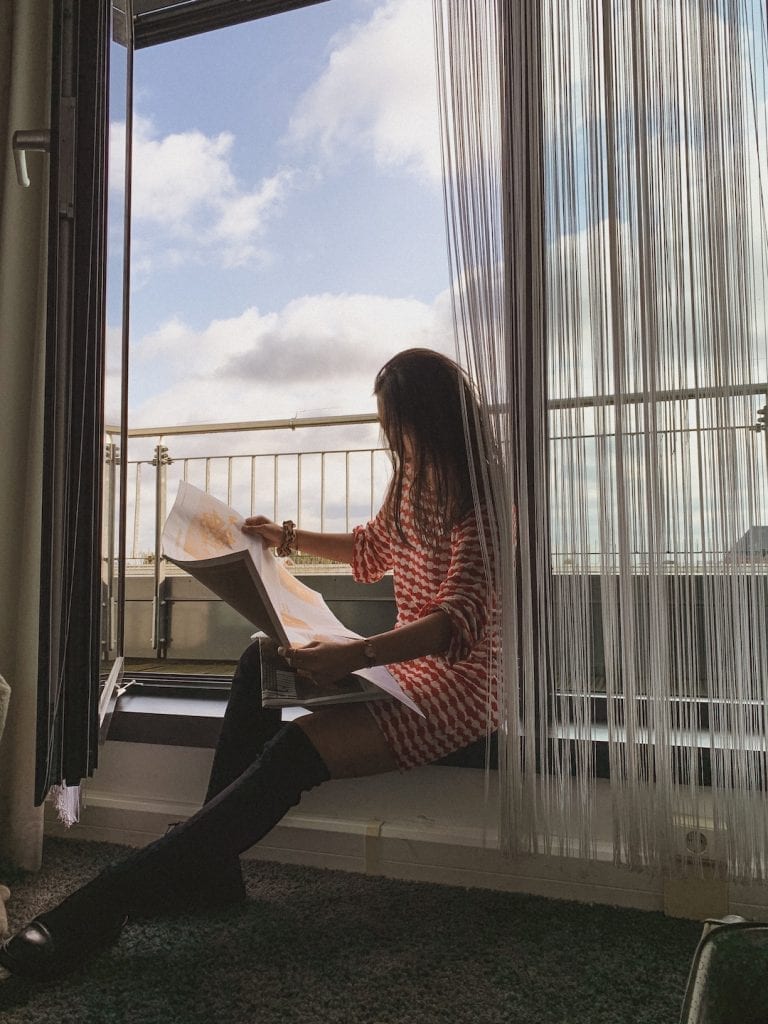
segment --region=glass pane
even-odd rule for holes
[[[132,54],[130,48],[130,0],[115,0],[112,11],[112,40],[110,50],[110,68],[109,99],[110,117],[106,284],[107,292],[105,415],[106,420],[102,552],[102,615],[101,638],[103,675],[108,675],[116,657],[122,655],[121,572],[121,522],[124,517],[122,475],[123,442],[121,427],[126,412],[123,408],[123,388],[127,370],[124,358],[124,334],[127,311],[124,307],[124,284],[128,270],[127,228],[124,203],[126,166],[125,152],[126,114],[130,108],[132,87]]]
[[[376,371],[396,352],[418,345],[454,355],[430,0],[336,0],[136,51],[132,235],[130,524],[129,607],[126,654],[138,671],[153,657],[167,670],[188,670],[191,659],[205,660],[200,637],[209,636],[208,659],[237,658],[253,629],[223,622],[219,607],[172,566],[157,563],[155,514],[173,503],[180,478],[206,489],[241,512],[297,521],[306,529],[346,532],[378,510],[389,477],[372,392]],[[322,590],[324,574],[349,573],[349,568],[299,556],[294,564]],[[166,614],[151,648],[147,623],[152,600]],[[230,424],[227,431],[181,433],[190,424]],[[154,465],[154,445],[167,445],[168,466]],[[283,428],[245,431],[244,423],[284,422]]]

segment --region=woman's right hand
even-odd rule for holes
[[[304,554],[316,555],[334,561],[351,564],[354,546],[354,534],[328,534],[302,530],[296,530],[291,546],[293,550],[298,549]],[[242,528],[245,533],[260,536],[269,547],[279,548],[283,541],[283,527],[264,516],[253,516],[245,519]]]
[[[270,520],[264,516],[253,516],[245,519],[242,528],[243,531],[249,534],[255,534],[261,537],[269,547],[276,547],[281,543],[282,537],[282,526]]]

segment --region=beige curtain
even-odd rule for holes
[[[47,0],[0,0],[0,135],[4,148],[0,168],[0,373],[3,394],[0,404],[0,661],[0,672],[11,688],[6,725],[0,744],[0,860],[32,871],[40,866],[43,825],[41,808],[34,808],[34,794],[42,421],[42,361],[45,323],[48,160],[43,154],[29,154],[30,189],[21,189],[16,180],[11,142],[14,130],[49,128],[51,2]]]

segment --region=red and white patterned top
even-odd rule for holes
[[[449,649],[443,654],[390,665],[389,670],[426,715],[422,718],[397,701],[368,703],[402,770],[430,763],[481,738],[498,726],[498,710],[492,670],[492,656],[496,641],[489,624],[490,593],[474,511],[458,523],[436,550],[422,546],[414,530],[407,491],[404,487],[400,521],[409,544],[404,543],[394,526],[389,524],[383,510],[365,526],[354,528],[353,577],[360,582],[374,582],[392,569],[397,612],[396,628],[441,608],[450,618],[452,631]]]

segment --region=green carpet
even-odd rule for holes
[[[593,906],[520,895],[391,880],[294,866],[246,862],[249,901],[243,907],[215,914],[131,924],[118,943],[77,974],[57,983],[33,984],[7,977],[0,981],[0,1021],[7,1024],[286,1024],[567,1024],[677,1024],[687,973],[701,930],[699,923],[664,918],[661,914]],[[12,881],[11,924],[17,926],[62,897],[126,849],[115,845],[58,839],[46,842],[43,870],[37,877]]]

